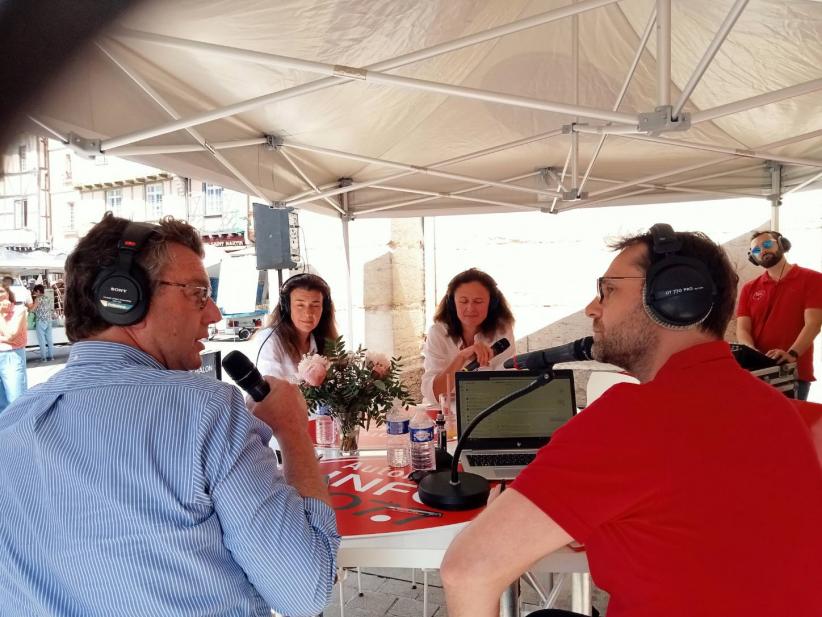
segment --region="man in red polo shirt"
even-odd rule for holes
[[[595,359],[620,366],[638,378],[639,384],[618,383],[560,429],[506,492],[502,492],[452,543],[441,566],[449,617],[489,617],[497,614],[499,594],[534,562],[574,540],[585,544],[593,582],[610,594],[607,617],[713,617],[774,615],[815,616],[822,610],[822,524],[822,472],[807,428],[789,399],[736,364],[722,336],[733,313],[738,278],[722,248],[700,233],[674,233],[668,225],[655,225],[650,233],[624,239],[613,246],[620,251],[598,283],[598,295],[585,310],[592,319]]]
[[[737,312],[737,341],[754,348],[780,363],[797,362],[798,379],[796,397],[802,400],[807,400],[810,382],[815,380],[813,372],[813,341],[820,331],[822,324],[822,274],[788,262],[785,256],[791,245],[788,239],[774,231],[757,231],[752,234],[748,260],[766,269],[763,274],[745,284],[740,295]]]

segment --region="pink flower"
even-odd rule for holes
[[[317,354],[311,354],[303,357],[298,366],[297,373],[300,379],[311,386],[317,387],[321,385],[325,379],[330,363],[324,356]]]
[[[384,378],[390,370],[390,360],[384,354],[371,352],[367,352],[366,357],[367,361],[371,366],[372,371],[377,378],[380,379]]]

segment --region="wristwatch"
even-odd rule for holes
[[[798,359],[799,355],[797,351],[791,348],[787,352],[788,356],[789,355],[794,359]]]

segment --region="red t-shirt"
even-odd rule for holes
[[[730,615],[820,615],[822,601],[822,473],[808,430],[788,398],[736,365],[725,342],[716,342],[692,347],[671,357],[652,382],[643,385],[618,383],[558,431],[512,486],[545,512],[571,536],[586,545],[591,573],[596,584],[610,593],[608,617],[726,617]]]
[[[822,273],[795,265],[778,281],[774,281],[766,272],[745,284],[740,294],[736,315],[751,317],[753,339],[757,349],[764,353],[772,349],[788,350],[804,326],[804,311],[809,308],[822,308]],[[797,360],[798,379],[805,381],[813,381],[813,346],[811,345]]]

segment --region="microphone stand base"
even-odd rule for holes
[[[418,492],[421,501],[426,505],[443,510],[467,510],[481,507],[486,504],[490,490],[489,482],[479,475],[463,472],[458,473],[459,484],[451,485],[451,470],[430,473],[423,478],[419,485]]]

